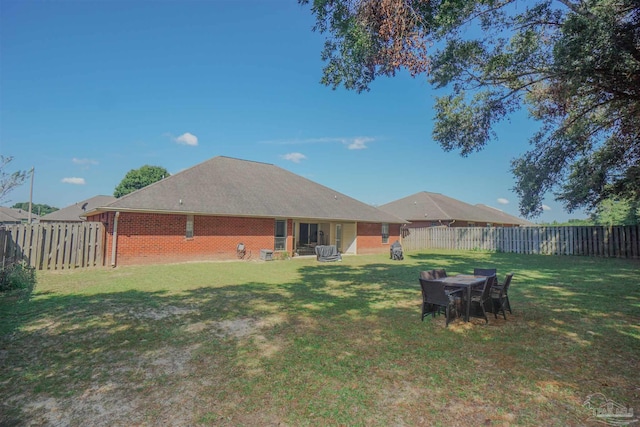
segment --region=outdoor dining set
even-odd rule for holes
[[[469,321],[471,317],[483,317],[488,324],[487,313],[493,313],[495,318],[501,313],[506,321],[506,311],[512,314],[508,293],[513,273],[507,274],[503,282],[498,282],[497,269],[484,269],[476,268],[472,275],[461,274],[449,277],[444,269],[437,269],[422,271],[419,278],[422,292],[422,320],[430,314],[434,317],[438,314],[444,312],[446,318],[445,327],[449,324],[452,317],[464,317],[464,321]]]

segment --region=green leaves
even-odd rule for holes
[[[466,156],[473,152],[481,150],[490,139],[494,138],[495,134],[492,130],[492,125],[504,115],[506,111],[504,103],[493,93],[487,91],[477,93],[469,103],[465,98],[466,93],[436,98],[436,122],[433,133],[434,139],[438,141],[445,151],[459,149],[462,156]]]
[[[114,192],[114,196],[118,198],[137,190],[147,186],[164,178],[170,176],[169,172],[164,167],[144,165],[141,168],[129,171],[115,189]]]
[[[526,106],[531,118],[541,121],[541,131],[530,137],[532,148],[512,163],[522,215],[532,217],[542,212],[542,201],[547,192],[553,192],[569,211],[584,207],[592,210],[602,200],[614,194],[640,201],[640,4],[634,0],[549,0],[521,3],[509,0],[435,0],[314,0],[312,10],[318,20],[315,29],[328,35],[322,59],[327,62],[322,82],[334,88],[340,86],[361,92],[379,75],[391,76],[402,67],[414,75],[429,71],[432,87],[451,91],[436,100],[433,138],[447,151],[457,149],[463,157],[482,149],[489,141],[496,138],[493,127],[514,111]]]

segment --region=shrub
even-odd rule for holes
[[[31,267],[23,262],[11,264],[0,269],[0,292],[4,292],[17,289],[23,289],[32,288],[36,282],[35,268]]]

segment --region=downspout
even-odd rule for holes
[[[116,211],[114,220],[113,231],[112,243],[111,260],[111,266],[114,267],[116,266],[117,240],[117,236],[118,220],[120,215],[120,211]]]

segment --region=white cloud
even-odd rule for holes
[[[543,204],[542,207],[543,211],[548,211],[552,210],[551,207],[550,207],[547,205]]]
[[[70,184],[79,185],[83,185],[85,184],[85,180],[84,178],[74,177],[66,177],[61,180],[61,182]]]
[[[188,132],[187,132],[183,134],[173,140],[179,144],[193,146],[197,146],[198,144],[198,137]]]
[[[375,138],[369,137],[322,137],[320,138],[297,139],[287,140],[280,140],[260,141],[264,144],[285,145],[319,144],[334,143],[340,143],[346,145],[348,149],[353,150],[365,149],[368,148],[366,144],[375,140]]]
[[[84,166],[97,165],[98,163],[98,161],[91,159],[74,158],[76,157],[72,158],[72,162],[75,164]]]
[[[353,138],[353,140],[348,142],[348,149],[353,150],[365,149],[368,148],[365,144],[374,140],[373,138],[365,137],[355,137],[357,138]]]
[[[509,200],[505,198],[498,198],[497,201],[499,204],[503,204],[504,205],[509,204]]]
[[[300,163],[300,161],[305,159],[307,158],[304,154],[296,152],[292,152],[294,153],[289,153],[281,156],[283,159],[291,161],[295,163]]]

